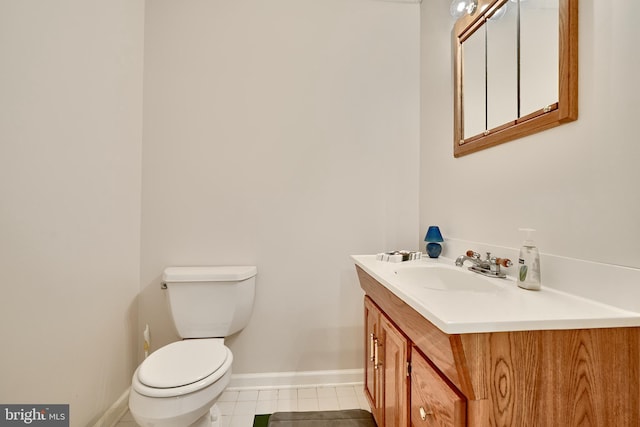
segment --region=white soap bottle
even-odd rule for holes
[[[540,267],[540,263],[539,252],[531,237],[531,233],[535,231],[534,229],[521,228],[519,230],[527,233],[527,237],[520,250],[519,257],[519,261],[517,279],[518,286],[525,289],[532,290],[538,290],[541,288]]]

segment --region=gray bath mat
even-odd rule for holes
[[[340,411],[323,411],[301,412],[276,412],[269,418],[268,427],[376,427],[371,413],[364,410],[342,410]]]

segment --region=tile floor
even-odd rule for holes
[[[269,414],[280,411],[307,411],[353,409],[361,409],[370,410],[364,394],[362,385],[355,386],[317,387],[270,389],[262,389],[235,391],[225,391],[217,402],[222,414],[221,427],[252,427],[255,414]],[[128,411],[115,427],[137,427],[137,425]]]

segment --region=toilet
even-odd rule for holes
[[[164,269],[162,289],[166,289],[172,318],[181,341],[171,343],[155,351],[141,363],[134,373],[129,398],[129,409],[136,422],[145,427],[208,427],[219,425],[219,413],[215,403],[230,381],[233,353],[225,346],[224,338],[242,330],[248,323],[253,307],[257,269],[255,266],[211,266],[207,267],[171,267]]]

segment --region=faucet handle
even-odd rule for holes
[[[496,258],[496,261],[495,261],[497,265],[500,265],[504,267],[509,267],[513,265],[513,264],[510,259],[504,258]]]
[[[478,259],[480,258],[480,254],[472,250],[468,250],[466,253],[466,256]]]

